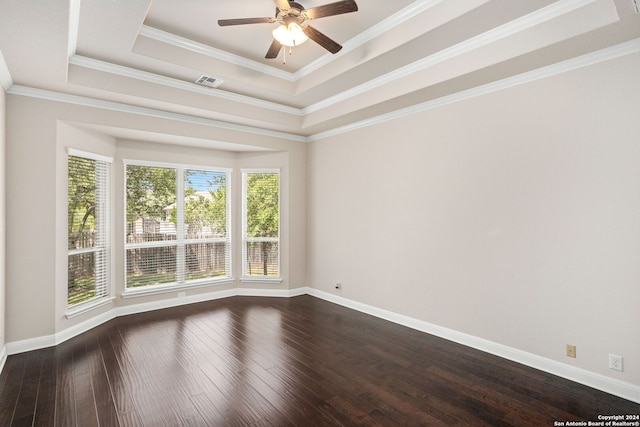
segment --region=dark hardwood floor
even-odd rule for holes
[[[0,426],[264,426],[367,425],[399,426],[428,425],[553,426],[555,421],[598,421],[598,415],[640,414],[638,404],[475,350],[323,301],[307,295],[288,299],[248,297],[236,297],[117,318],[56,347],[10,356],[0,377]]]

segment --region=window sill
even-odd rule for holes
[[[283,278],[279,277],[275,277],[255,276],[257,277],[249,276],[245,276],[240,279],[241,282],[246,283],[264,282],[265,283],[281,283]]]
[[[172,292],[178,292],[201,287],[222,285],[227,284],[231,284],[234,282],[232,278],[226,278],[219,280],[208,280],[186,284],[175,284],[147,286],[127,290],[122,294],[122,298],[132,298]]]
[[[92,310],[103,306],[111,303],[116,297],[105,297],[94,301],[88,302],[84,304],[80,304],[67,310],[65,317],[68,319],[78,316]]]

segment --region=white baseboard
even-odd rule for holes
[[[5,360],[6,356],[54,346],[94,328],[117,317],[195,303],[236,296],[288,297],[302,295],[307,293],[307,288],[302,288],[287,290],[251,289],[247,287],[231,289],[187,296],[117,307],[52,335],[43,336],[7,343],[3,349]]]
[[[355,301],[333,294],[307,287],[288,290],[277,290],[240,288],[143,303],[115,308],[103,314],[73,326],[56,334],[8,343],[0,351],[0,371],[1,373],[8,355],[54,346],[91,329],[116,317],[183,305],[236,296],[287,297],[293,297],[307,294],[358,311],[467,346],[568,379],[573,381],[623,398],[640,404],[640,386],[568,365],[530,353],[450,329]]]
[[[2,372],[7,359],[7,348],[5,344],[0,351],[0,372]]]
[[[305,288],[308,294],[345,307],[349,308],[423,332],[436,336],[504,358],[600,390],[640,404],[640,386],[575,367],[530,353],[467,334],[402,315],[312,288]]]

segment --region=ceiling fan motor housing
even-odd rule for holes
[[[284,9],[276,8],[276,17],[279,22],[287,27],[291,23],[295,23],[301,25],[307,18],[304,14],[305,8],[300,4],[296,2],[289,2],[290,8],[288,9]]]

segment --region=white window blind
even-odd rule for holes
[[[280,279],[280,257],[279,253],[280,247],[279,237],[280,217],[280,175],[278,170],[244,170],[242,174],[243,188],[243,277],[247,278],[274,279]]]
[[[109,183],[110,159],[70,150],[68,160],[68,293],[67,302],[69,307],[76,306],[109,296],[109,272],[110,268],[109,251]]]
[[[202,282],[210,282],[231,278],[231,263],[229,171],[179,166],[157,166],[146,164],[126,164],[126,288],[130,290],[135,288],[168,285],[187,285]]]

